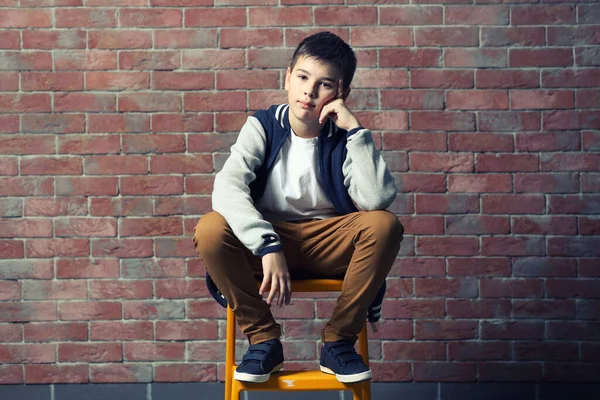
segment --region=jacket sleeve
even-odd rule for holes
[[[383,158],[374,145],[371,130],[361,128],[348,132],[347,145],[347,155],[342,168],[344,176],[344,184],[348,188],[349,194],[358,209],[367,211],[387,209],[396,197],[397,189],[394,179],[389,171]]]
[[[216,174],[212,196],[212,209],[223,216],[238,239],[255,255],[262,255],[281,249],[280,239],[269,222],[265,220],[254,204],[249,186],[256,177],[255,171],[261,166],[264,160],[266,144],[266,137],[265,132],[259,120],[251,115],[242,128],[236,142],[231,149],[231,153],[220,172]]]

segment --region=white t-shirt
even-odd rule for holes
[[[289,221],[316,218],[321,219],[338,215],[322,188],[318,156],[318,138],[300,138],[292,131],[282,147],[270,172],[263,197],[259,200],[256,206],[266,220],[277,221]]]

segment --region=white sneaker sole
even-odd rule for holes
[[[338,381],[344,383],[353,383],[362,381],[367,380],[372,378],[372,371],[370,370],[363,372],[355,374],[347,375],[336,374],[335,372],[328,368],[320,365],[321,372],[328,374],[335,375]]]
[[[240,381],[252,383],[263,383],[269,380],[271,373],[281,370],[283,367],[283,362],[275,367],[273,369],[270,373],[261,375],[251,374],[234,371],[234,379]]]

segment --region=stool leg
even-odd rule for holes
[[[363,362],[369,367],[369,354],[367,332],[367,324],[365,323],[359,335],[359,351],[363,359]],[[362,382],[361,387],[361,400],[371,400],[370,391],[370,380]],[[356,395],[354,399],[356,400]]]
[[[228,304],[227,309],[226,343],[225,378],[225,400],[232,400],[233,367],[235,362],[235,325],[236,323],[235,316]]]

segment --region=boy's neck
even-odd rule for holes
[[[322,128],[324,124],[319,124],[317,120],[314,123],[308,124],[302,121],[297,120],[290,112],[288,119],[289,118],[290,125],[295,135],[302,138],[313,138],[319,136]]]

